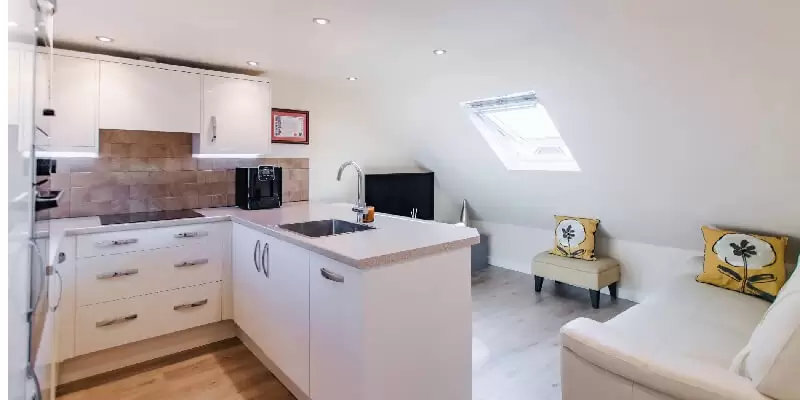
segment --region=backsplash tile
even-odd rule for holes
[[[100,130],[100,152],[98,158],[69,158],[57,159],[57,173],[50,176],[50,181],[41,189],[64,190],[58,207],[37,213],[37,219],[77,217],[137,212],[232,206],[235,201],[235,168],[240,166],[275,165],[283,167],[283,202],[306,201],[309,195],[308,158],[218,159],[196,159],[191,157],[192,134],[186,133],[174,133],[114,130]]]

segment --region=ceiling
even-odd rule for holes
[[[419,161],[435,171],[445,190],[454,198],[468,198],[480,219],[550,229],[554,213],[598,217],[605,234],[633,241],[697,249],[701,224],[713,224],[790,235],[800,239],[800,76],[800,3],[795,0],[682,0],[647,2],[629,0],[369,1],[169,0],[72,0],[59,3],[56,39],[96,46],[95,35],[114,36],[113,48],[231,67],[244,67],[247,60],[259,61],[268,74],[298,76],[311,81],[355,85],[370,99],[371,113],[383,122],[384,132],[406,140]],[[506,171],[460,108],[459,102],[535,89],[581,167],[581,172]],[[331,18],[331,25],[313,25],[312,17]],[[434,48],[447,48],[447,56],[433,56]],[[345,82],[346,76],[359,76],[358,82]]]

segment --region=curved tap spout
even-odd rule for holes
[[[337,181],[341,181],[343,171],[349,166],[353,166],[355,168],[358,175],[358,194],[357,201],[353,209],[357,214],[357,222],[363,222],[364,217],[366,214],[365,194],[364,175],[362,168],[358,164],[353,161],[347,161],[340,166],[337,175]]]

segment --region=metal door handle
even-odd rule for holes
[[[96,327],[104,327],[118,324],[134,320],[138,318],[138,314],[131,314],[126,316],[109,319],[100,321],[96,323]]]
[[[212,131],[211,141],[213,144],[216,140],[217,136],[217,127],[216,116],[211,116],[211,133]]]
[[[119,271],[115,271],[106,273],[98,274],[95,278],[99,280],[133,275],[138,274],[138,269],[129,269],[127,270]]]
[[[51,312],[56,312],[59,308],[62,297],[63,291],[63,278],[58,269],[54,268],[53,267],[53,271],[58,278],[59,280],[59,291],[58,300],[55,305],[51,307]]]
[[[208,232],[202,231],[199,231],[195,232],[184,232],[178,233],[173,236],[176,238],[188,238],[203,237],[208,235]]]
[[[193,266],[206,264],[210,261],[206,258],[207,259],[200,259],[189,261],[182,262],[174,265],[175,268],[179,268]]]
[[[207,304],[208,303],[208,299],[205,299],[191,303],[189,303],[173,306],[173,310],[177,311],[194,308],[202,306]]]
[[[270,267],[269,252],[269,245],[270,244],[265,241],[261,256],[261,263],[263,272],[265,276],[265,277],[269,278]],[[265,254],[266,256],[266,264],[265,261]]]
[[[343,283],[345,278],[341,275],[334,273],[330,271],[323,267],[320,271],[322,276],[327,279],[338,283]]]
[[[96,244],[97,247],[105,247],[118,246],[123,245],[134,244],[138,242],[138,239],[134,238],[129,238],[131,239],[123,239],[113,240],[98,242]]]
[[[257,255],[259,251],[260,247],[260,240],[258,240],[254,248],[253,257],[254,264],[258,272],[261,272],[261,269],[258,263]]]

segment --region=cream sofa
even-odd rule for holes
[[[765,300],[695,282],[693,274],[683,277],[640,304],[603,323],[584,318],[573,320],[561,329],[561,374],[563,399],[622,400],[711,399],[800,400],[800,272],[786,283],[772,307]]]

